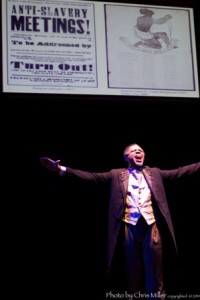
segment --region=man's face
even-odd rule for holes
[[[135,167],[139,167],[143,166],[145,155],[144,151],[143,150],[140,146],[135,144],[135,145],[130,146],[129,150],[128,148],[127,158],[130,166]]]

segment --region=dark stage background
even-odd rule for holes
[[[13,295],[25,298],[51,297],[57,299],[104,299],[104,278],[107,212],[109,192],[105,186],[99,188],[71,181],[65,181],[56,174],[49,172],[41,167],[39,160],[41,156],[48,156],[54,159],[61,159],[61,164],[89,171],[103,171],[125,166],[122,157],[124,147],[130,143],[137,142],[146,150],[146,164],[163,168],[173,168],[199,161],[200,157],[199,134],[199,99],[188,99],[137,97],[112,97],[106,96],[10,94],[1,93],[1,137],[2,195],[3,255],[2,259],[5,266],[3,273],[7,295]],[[181,294],[200,294],[199,280],[200,254],[199,237],[199,175],[166,187],[168,197],[177,237],[181,270]],[[199,62],[199,8],[196,1],[147,1],[143,4],[195,6],[195,15],[198,57]],[[177,284],[173,277],[173,285]]]

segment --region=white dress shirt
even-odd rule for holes
[[[135,226],[137,222],[140,217],[143,216],[146,221],[149,225],[155,222],[155,219],[152,206],[151,197],[151,193],[142,171],[134,170],[130,169],[129,172],[129,178],[127,194],[126,201],[126,205],[125,212],[123,220],[127,223],[129,223]]]

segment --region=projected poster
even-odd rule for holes
[[[156,8],[146,8],[126,7],[119,5],[106,5],[107,38],[109,81],[109,87],[114,88],[147,89],[154,89],[166,91],[174,90],[185,91],[183,90],[194,91],[195,85],[193,76],[194,68],[191,53],[192,53],[190,28],[189,19],[189,12],[186,10],[180,10]],[[175,24],[182,24],[179,27]]]
[[[7,17],[7,50],[5,56],[7,63],[7,86],[21,89],[45,92],[50,90],[54,90],[62,91],[62,87],[77,89],[81,87],[93,88],[98,86],[97,80],[96,63],[96,51],[94,15],[94,4],[79,3],[64,1],[15,1],[7,1],[6,11]]]
[[[37,0],[12,0],[3,2],[2,6],[3,28],[3,92],[82,94],[144,96],[187,97],[199,97],[199,93],[193,12],[192,8],[177,7],[151,6],[100,2]]]

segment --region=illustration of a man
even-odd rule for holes
[[[173,17],[170,15],[165,15],[164,17],[157,19],[153,19],[152,17],[154,13],[153,11],[146,8],[141,8],[139,12],[143,15],[137,18],[137,22],[134,28],[135,35],[141,40],[134,44],[135,47],[139,47],[140,45],[157,49],[161,49],[162,45],[161,41],[163,41],[167,48],[169,46],[170,42],[170,40],[166,32],[152,32],[151,29],[152,25],[157,24],[163,24],[165,23]]]

